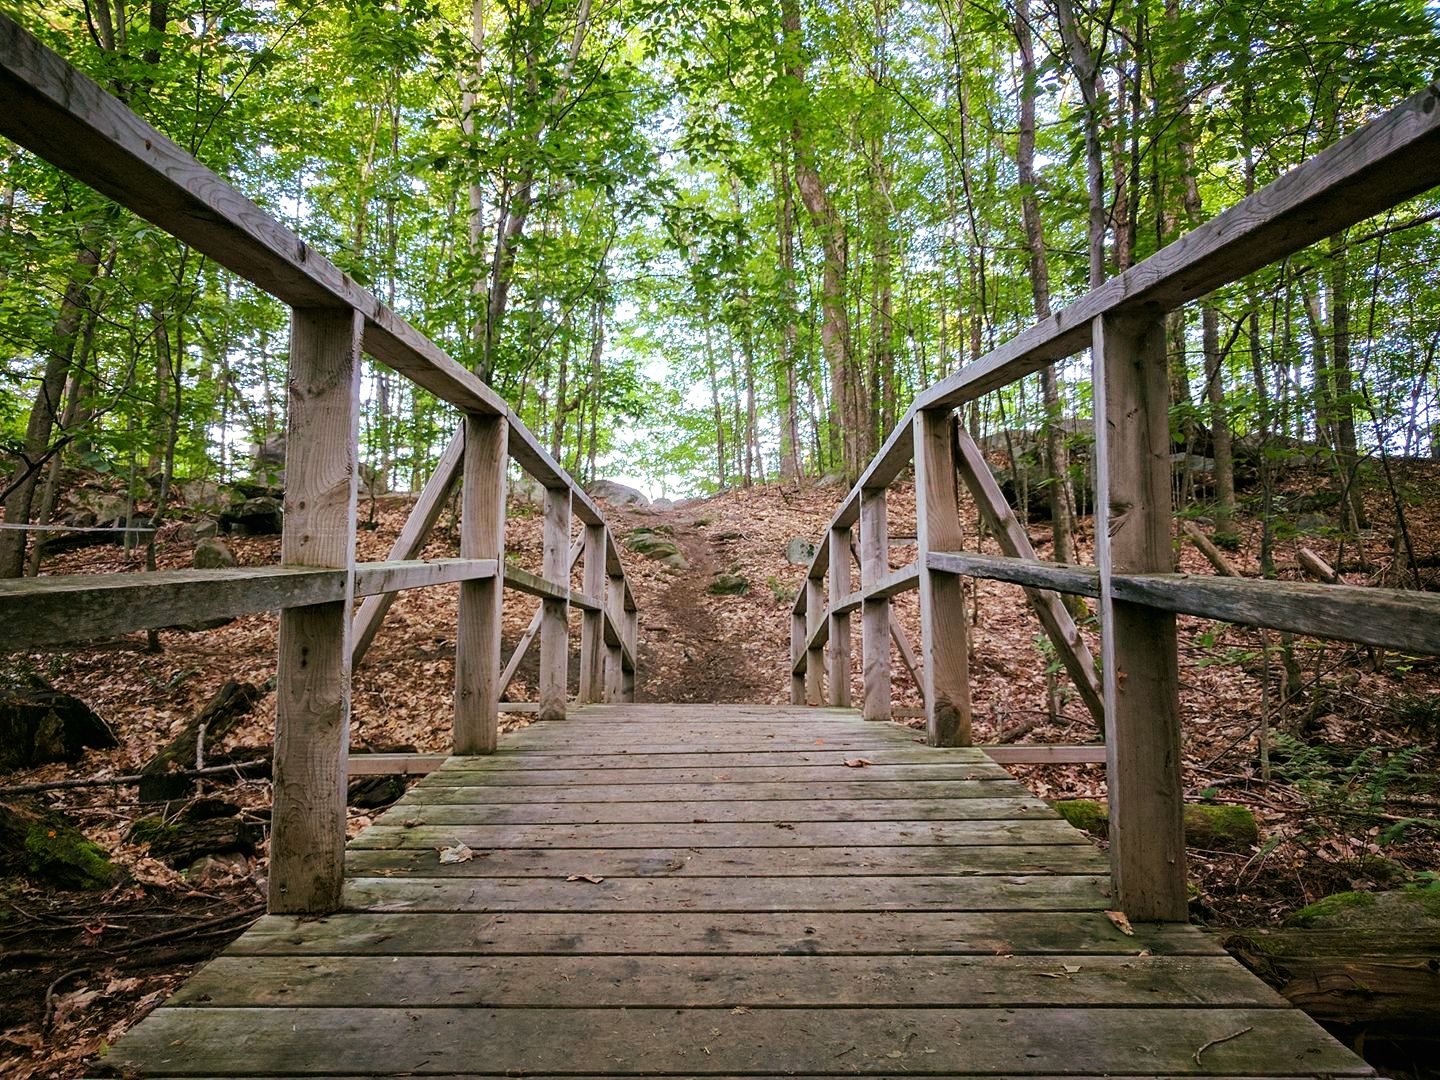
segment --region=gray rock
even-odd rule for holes
[[[813,560],[818,546],[802,537],[795,537],[788,542],[785,551],[785,557],[787,562],[793,565],[808,565]]]
[[[590,496],[618,505],[627,505],[650,506],[650,500],[640,490],[609,480],[601,479],[593,482],[589,487]]]
[[[283,507],[279,500],[269,495],[249,498],[225,511],[221,518],[221,523],[243,536],[273,535],[281,532],[283,519]]]
[[[212,518],[202,518],[196,521],[182,523],[176,531],[176,539],[180,542],[194,542],[208,539],[218,536],[219,528],[218,522]]]
[[[184,506],[195,507],[219,507],[223,500],[220,486],[212,481],[204,480],[187,480],[179,483],[176,487],[179,502]]]
[[[192,565],[198,569],[217,569],[237,566],[237,560],[226,544],[215,536],[201,540],[196,546],[192,556]]]
[[[652,509],[664,511],[673,510],[676,505],[671,499],[661,497],[654,500],[650,504]]]
[[[510,478],[508,485],[508,494],[510,499],[514,501],[539,505],[544,502],[545,487],[538,481],[526,475]]]
[[[713,595],[741,595],[747,592],[749,587],[749,581],[745,576],[738,574],[723,573],[717,575],[708,587],[707,592]]]

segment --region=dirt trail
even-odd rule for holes
[[[701,505],[668,510],[610,510],[623,520],[625,533],[634,528],[658,529],[674,541],[688,564],[684,569],[663,568],[650,561],[632,580],[641,616],[639,700],[687,703],[753,703],[773,701],[779,681],[777,674],[758,665],[751,649],[757,630],[752,619],[737,621],[732,617],[739,597],[710,595],[707,591],[716,574],[727,571],[745,537],[709,518]]]

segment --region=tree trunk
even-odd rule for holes
[[[88,291],[101,261],[94,245],[85,242],[79,251],[64,293],[40,383],[30,411],[21,455],[7,481],[4,503],[4,521],[8,524],[27,524],[30,518],[34,493],[40,473],[51,453],[60,451],[50,446],[50,439],[63,405],[64,390],[76,347],[77,335],[89,300]],[[24,569],[27,532],[17,529],[0,529],[0,578],[20,577]]]
[[[1017,147],[1017,170],[1021,191],[1022,220],[1025,234],[1034,309],[1037,320],[1045,320],[1051,316],[1049,272],[1034,172],[1036,75],[1033,40],[1030,28],[1028,0],[1018,0],[1014,26],[1021,64],[1020,120]],[[1060,426],[1061,416],[1059,387],[1055,369],[1052,363],[1041,370],[1042,395],[1045,412],[1044,434],[1051,481],[1048,491],[1052,522],[1053,558],[1059,562],[1073,562],[1073,497],[1070,485],[1068,451]]]
[[[838,421],[842,467],[848,480],[857,478],[863,465],[860,435],[861,419],[852,362],[849,317],[846,306],[847,245],[844,224],[832,204],[816,164],[802,105],[792,113],[790,130],[796,185],[822,245],[822,346],[831,370],[832,413]],[[785,71],[800,99],[809,100],[798,0],[781,0]]]
[[[794,481],[799,478],[801,457],[798,437],[797,380],[795,367],[798,362],[798,317],[796,309],[794,252],[794,206],[788,166],[781,160],[774,167],[778,200],[778,239],[781,274],[780,297],[783,323],[780,344],[780,369],[777,380],[778,408],[781,434],[780,471],[782,481]]]

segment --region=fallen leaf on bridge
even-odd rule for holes
[[[468,861],[475,857],[475,853],[465,844],[461,843],[451,847],[444,847],[439,849],[439,863],[444,864],[456,864]]]
[[[873,763],[868,760],[861,758],[845,759],[843,763],[846,767],[855,768],[861,768],[870,766]]]

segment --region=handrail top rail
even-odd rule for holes
[[[1144,316],[1176,308],[1403,201],[1440,185],[1440,81],[1431,84],[1119,275],[1089,290],[1073,303],[920,392],[834,512],[806,575],[823,579],[827,567],[829,530],[855,524],[862,490],[887,487],[914,457],[910,429],[917,412],[954,408],[1090,347],[1093,320],[1100,317]],[[804,611],[803,589],[793,610]]]
[[[544,486],[571,490],[577,517],[589,524],[605,524],[602,510],[553,457],[505,400],[493,389],[297,235],[9,17],[0,12],[0,133],[210,258],[289,306],[302,309],[329,308],[353,310],[364,316],[363,351],[466,413],[505,416],[511,430],[509,456]]]

